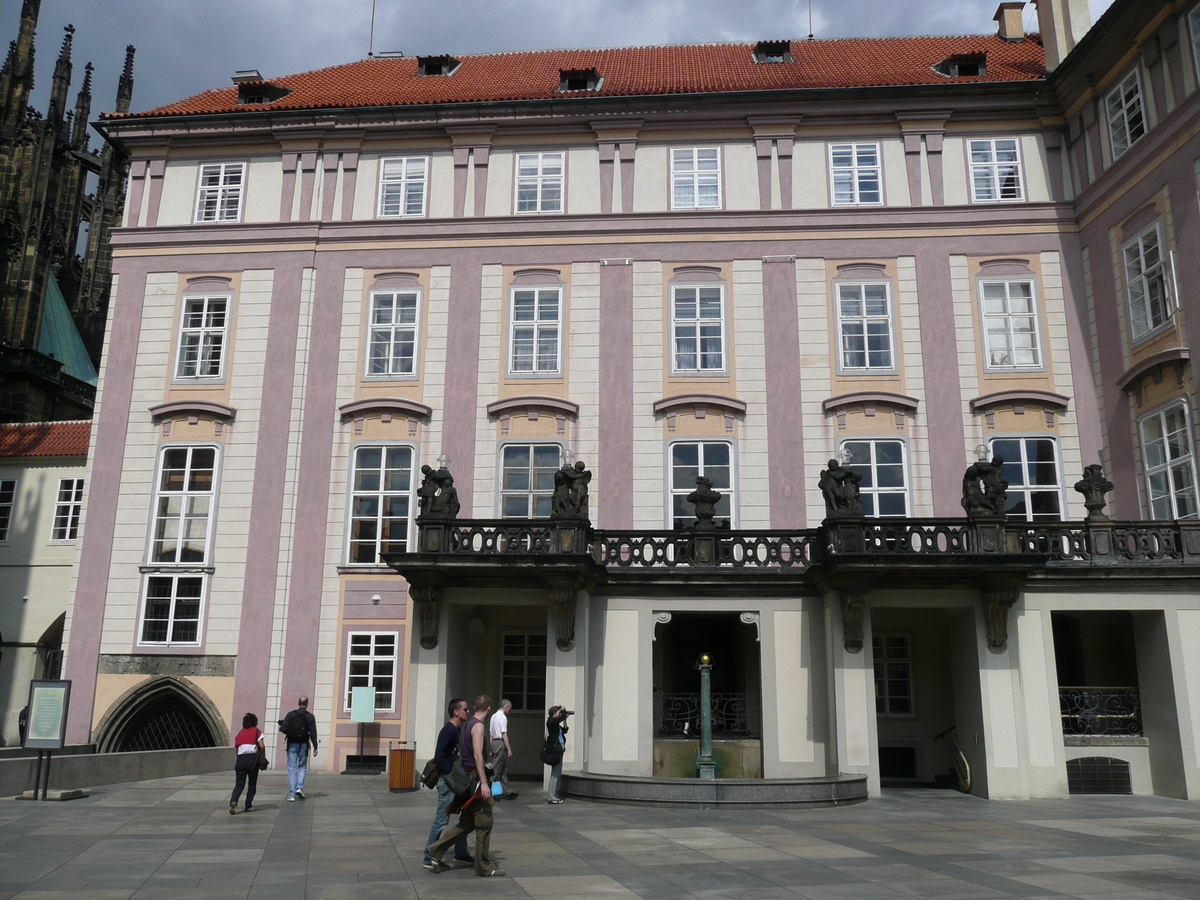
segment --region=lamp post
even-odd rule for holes
[[[711,676],[712,661],[709,654],[703,653],[699,658],[697,665],[700,672],[700,752],[698,764],[699,779],[715,780],[715,762],[712,751]]]

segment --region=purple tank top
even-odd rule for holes
[[[463,728],[460,739],[460,756],[464,771],[472,771],[476,766],[472,736],[474,726],[483,724],[481,720],[472,717]]]

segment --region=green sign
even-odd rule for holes
[[[375,688],[355,686],[352,690],[351,703],[351,723],[371,722],[375,721]]]
[[[28,725],[23,746],[30,749],[47,750],[61,749],[65,742],[65,731],[71,682],[67,680],[35,680],[30,682]]]

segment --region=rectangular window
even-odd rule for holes
[[[894,368],[892,348],[892,324],[888,282],[856,283],[838,282],[836,285],[842,368],[865,370]]]
[[[511,444],[504,446],[502,454],[501,492],[501,517],[506,518],[543,518],[550,516],[555,474],[560,467],[562,448],[557,444]]]
[[[540,288],[536,289],[516,289],[512,290],[510,373],[555,373],[559,371],[559,354],[562,292],[560,288]]]
[[[849,440],[842,443],[847,467],[861,475],[859,485],[863,514],[870,517],[903,517],[908,515],[905,455],[904,442],[897,440]]]
[[[1032,282],[1027,280],[1009,281],[981,281],[980,286],[981,304],[987,353],[987,365],[988,369],[1032,368],[1041,366],[1036,313]]]
[[[559,152],[518,153],[517,160],[517,213],[558,213],[563,211],[564,177],[564,152]]]
[[[216,461],[216,449],[211,447],[169,447],[161,452],[158,488],[155,499],[153,535],[149,563],[154,564],[205,563],[208,558],[209,529],[214,498],[214,480]]]
[[[6,479],[0,481],[0,541],[8,541],[13,508],[15,499],[16,480]]]
[[[412,448],[400,446],[360,446],[355,449],[352,489],[348,562],[352,564],[378,565],[382,554],[407,551],[414,456]]]
[[[1139,235],[1124,246],[1123,253],[1132,338],[1136,339],[1165,324],[1171,313],[1168,303],[1168,295],[1159,230],[1156,224]]]
[[[1198,78],[1200,78],[1200,4],[1193,7],[1188,16],[1189,30],[1193,54],[1193,63],[1197,73]]]
[[[202,165],[200,169],[200,177],[195,220],[199,223],[210,222],[235,222],[240,219],[246,163],[219,163]]]
[[[425,156],[381,159],[380,177],[379,217],[420,217],[425,215],[428,160]]]
[[[854,205],[877,204],[882,203],[880,150],[878,143],[839,143],[830,145],[830,166],[834,205]]]
[[[696,478],[703,476],[710,480],[713,488],[722,495],[715,508],[716,521],[724,520],[732,526],[732,511],[735,507],[732,483],[732,445],[725,442],[677,442],[670,446],[670,466],[671,528],[682,529],[695,525],[694,505],[686,499],[697,487]]]
[[[501,697],[511,701],[513,710],[542,712],[545,708],[547,637],[545,633],[504,633],[503,641]]]
[[[367,376],[407,376],[415,374],[418,314],[420,294],[416,291],[380,292],[371,294],[370,333],[367,369]]]
[[[723,371],[725,367],[724,344],[723,286],[703,287],[677,287],[672,288],[672,324],[674,339],[674,371],[681,372]]]
[[[719,209],[721,205],[719,148],[688,148],[684,149],[672,149],[671,166],[672,188],[672,209]]]
[[[199,627],[204,585],[204,575],[184,575],[158,574],[148,576],[146,586],[146,598],[141,633],[141,643],[186,644],[199,644]]]
[[[185,297],[181,324],[176,373],[176,378],[218,378],[222,377],[225,352],[229,296]]]
[[[999,201],[1019,201],[1024,199],[1021,180],[1018,141],[1012,138],[998,139],[978,139],[969,141],[972,197],[975,202]]]
[[[1195,519],[1198,511],[1195,465],[1193,454],[1191,429],[1187,408],[1179,403],[1145,417],[1140,422],[1144,467],[1152,519]]]
[[[992,454],[1003,458],[1002,477],[1008,481],[1006,511],[1011,518],[1033,522],[1062,520],[1062,502],[1059,467],[1055,440],[1048,438],[994,438],[990,443]]]
[[[1122,155],[1139,138],[1146,132],[1138,72],[1135,67],[1109,94],[1106,99],[1106,107],[1114,160]]]
[[[880,633],[872,635],[876,704],[877,715],[910,716],[914,714],[914,705],[910,640],[907,634]]]
[[[345,699],[345,711],[351,710],[352,688],[357,687],[375,687],[375,709],[390,712],[394,710],[398,633],[365,632],[349,634]]]
[[[81,514],[84,479],[80,478],[60,479],[54,522],[52,530],[52,541],[73,541],[77,538]]]

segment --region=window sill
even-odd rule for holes
[[[175,565],[162,564],[160,565],[147,565],[139,566],[139,573],[144,574],[213,574],[216,566],[210,565],[189,565],[185,564]]]
[[[336,567],[338,575],[357,574],[366,574],[397,575],[398,573],[390,567],[372,564],[347,564]]]

